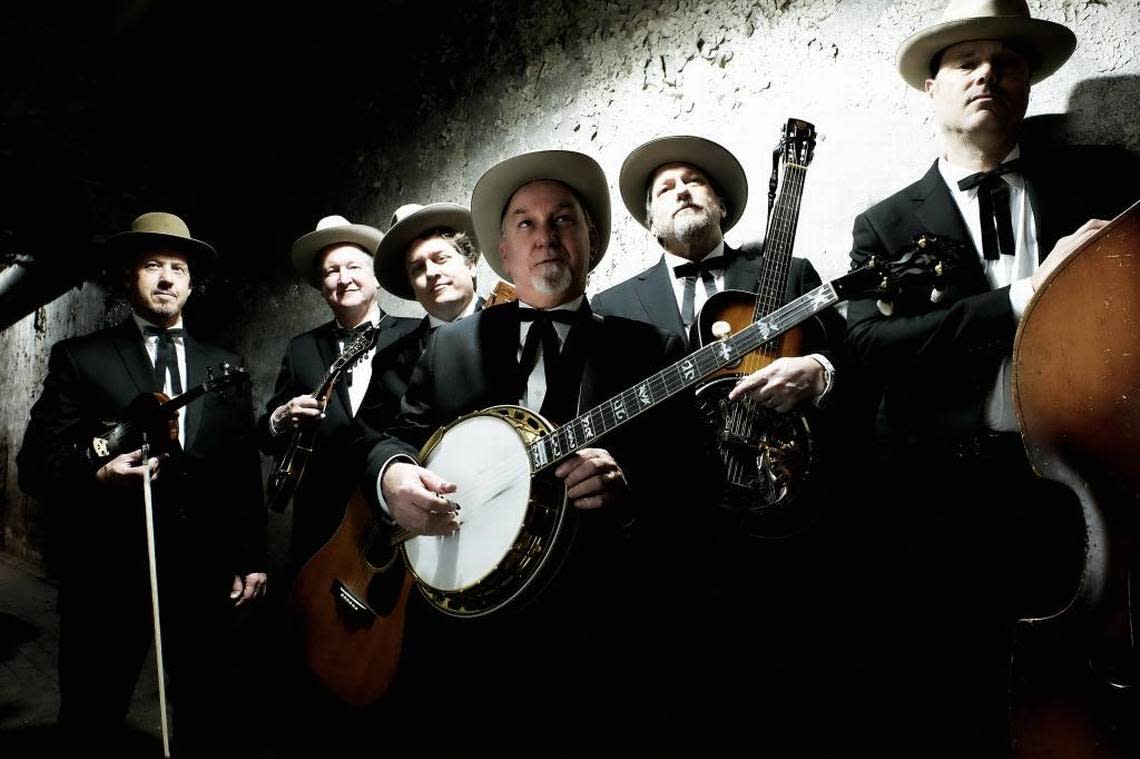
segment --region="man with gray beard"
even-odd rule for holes
[[[824,695],[813,691],[814,673],[827,671],[814,652],[826,649],[814,635],[834,625],[820,616],[833,606],[820,599],[830,594],[827,568],[837,554],[828,543],[839,531],[826,522],[783,540],[758,539],[742,526],[740,512],[732,512],[725,497],[714,511],[714,530],[693,547],[702,552],[703,591],[697,599],[706,637],[695,647],[707,653],[703,676],[695,689],[703,697],[690,706],[694,723],[719,725],[714,740],[728,747],[764,734],[763,748],[778,754],[814,755],[827,752],[818,742],[827,738],[804,723],[805,715],[820,713]],[[733,154],[715,142],[691,135],[655,138],[634,150],[624,162],[618,183],[627,209],[651,234],[662,255],[652,267],[596,295],[590,302],[596,313],[644,321],[689,340],[689,328],[709,296],[727,289],[756,293],[765,267],[765,246],[750,244],[737,249],[725,244],[724,236],[742,217],[749,188],[743,168]],[[842,319],[831,310],[803,324],[805,355],[778,358],[745,378],[731,391],[731,401],[748,393],[755,401],[780,413],[816,406],[831,398],[844,331]],[[785,303],[817,287],[822,281],[808,260],[792,257],[780,301]],[[828,501],[821,488],[834,472],[824,455],[814,465],[814,480],[794,508],[813,512]],[[811,419],[816,450],[824,454],[836,411],[832,408]]]
[[[691,618],[673,563],[681,548],[669,543],[682,528],[700,533],[698,497],[713,490],[694,444],[697,423],[690,396],[681,392],[623,426],[590,440],[553,470],[567,494],[566,553],[540,593],[513,608],[472,619],[440,618],[439,631],[405,641],[416,652],[401,662],[406,691],[399,700],[394,741],[406,736],[420,744],[429,730],[434,750],[503,750],[501,727],[508,725],[518,745],[540,745],[546,754],[582,754],[604,736],[608,747],[663,748],[675,719],[687,719],[684,669],[696,665],[676,654]],[[437,428],[484,408],[507,404],[521,406],[559,424],[598,406],[684,356],[682,340],[642,322],[593,314],[584,296],[587,274],[602,258],[609,242],[610,212],[608,183],[597,161],[581,153],[549,149],[511,157],[488,170],[473,189],[471,210],[479,246],[492,270],[516,287],[517,301],[481,311],[432,332],[410,378],[396,418],[368,453],[367,476],[387,517],[414,535],[463,535],[458,506],[466,492],[420,464],[417,454]],[[659,474],[675,460],[687,463],[684,483]],[[431,706],[442,697],[448,702],[443,714]],[[574,718],[588,709],[588,725]]]
[[[741,219],[749,190],[744,170],[733,154],[715,142],[695,136],[674,136],[655,139],[635,149],[624,162],[618,182],[628,211],[652,235],[663,254],[655,265],[591,298],[591,304],[597,313],[644,321],[688,339],[690,326],[711,294],[729,289],[756,292],[764,261],[763,246],[746,244],[739,250],[725,244],[724,235]],[[749,392],[756,401],[785,413],[807,402],[821,403],[829,393],[835,378],[835,346],[845,332],[839,315],[829,311],[805,324],[808,355],[778,359],[744,380],[732,397]],[[807,259],[792,258],[784,299],[789,301],[822,284],[817,273]]]

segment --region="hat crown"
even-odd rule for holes
[[[975,18],[998,17],[1013,17],[1030,18],[1030,13],[1025,0],[951,0],[947,6],[942,16],[943,22]]]
[[[321,231],[327,229],[340,227],[351,226],[351,224],[345,217],[338,215],[332,215],[321,218],[317,223],[315,231]]]
[[[190,233],[187,225],[181,218],[173,214],[165,212],[149,212],[141,215],[132,222],[130,231],[138,233],[161,234],[191,239]]]
[[[396,209],[391,218],[389,228],[394,226],[401,221],[426,207],[424,205],[415,203],[410,203],[403,205]]]

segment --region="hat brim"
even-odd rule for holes
[[[1030,76],[1030,84],[1035,84],[1051,75],[1067,61],[1075,49],[1076,37],[1070,29],[1054,22],[1020,16],[997,16],[959,19],[936,24],[914,34],[900,45],[897,55],[897,67],[900,74],[909,86],[925,92],[925,81],[931,77],[930,64],[936,54],[948,47],[966,41],[991,39],[1017,41],[1031,49],[1038,61]]]
[[[113,261],[119,261],[123,257],[145,251],[154,251],[169,250],[185,254],[189,260],[191,268],[204,266],[208,271],[215,266],[218,260],[218,254],[212,246],[202,240],[156,232],[144,232],[128,231],[115,234],[106,241],[106,248]]]
[[[646,205],[646,195],[649,184],[659,167],[673,163],[683,163],[699,168],[715,185],[727,212],[721,228],[725,232],[729,231],[741,218],[748,199],[748,183],[743,167],[733,154],[718,143],[697,136],[672,136],[651,140],[632,151],[623,163],[619,178],[619,187],[625,207],[640,225],[649,230],[650,222]]]
[[[374,227],[358,224],[336,226],[311,232],[297,239],[292,246],[291,255],[294,267],[302,278],[313,287],[320,289],[320,281],[314,266],[314,257],[321,251],[333,245],[342,244],[352,244],[362,248],[369,256],[373,256],[384,235]]]
[[[416,300],[415,293],[407,274],[406,258],[409,246],[426,232],[438,228],[445,228],[476,237],[471,211],[459,205],[450,203],[434,203],[423,207],[401,219],[386,232],[376,251],[375,266],[377,277],[385,290],[405,300]]]
[[[590,265],[591,270],[600,262],[608,246],[611,228],[610,195],[604,172],[595,160],[584,154],[571,151],[549,150],[528,153],[510,158],[489,169],[478,181],[472,193],[471,211],[478,242],[484,258],[497,275],[506,281],[513,282],[506,270],[499,254],[501,223],[506,204],[520,187],[534,181],[557,181],[573,189],[584,203],[597,231],[599,248]]]

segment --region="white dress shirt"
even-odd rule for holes
[[[682,313],[685,284],[686,277],[677,277],[674,273],[675,267],[690,263],[690,260],[673,254],[667,251],[663,251],[665,261],[672,284],[678,308],[678,313]],[[694,308],[693,314],[698,314],[709,297],[703,280],[698,274],[695,291]],[[725,288],[725,269],[710,272],[714,278],[717,293],[722,292]],[[698,263],[706,259],[724,255],[724,245],[723,240],[707,254],[694,262]]]
[[[157,364],[158,336],[153,335],[148,336],[144,334],[144,326],[157,327],[132,311],[132,316],[138,328],[151,363],[152,368]],[[180,376],[183,392],[189,389],[188,385],[185,347],[183,338],[179,335],[172,338],[174,344],[178,369]],[[184,445],[185,416],[186,408],[182,407],[177,411],[179,444]],[[170,374],[168,370],[163,387],[163,393],[169,397],[173,397]],[[169,328],[174,329],[181,329],[184,324],[180,315],[177,321]]]
[[[528,377],[525,393],[519,400],[520,405],[536,412],[540,410],[545,398],[547,388],[542,344],[539,341],[535,364]],[[533,322],[522,320],[520,324],[519,346],[516,358],[521,360],[524,345]],[[548,310],[577,312],[585,296],[579,296],[578,298]],[[558,336],[560,345],[564,344],[571,326],[557,321],[551,321]],[[520,301],[518,305],[520,309],[534,309]]]
[[[1024,178],[1016,171],[1000,176],[1009,186],[1011,220],[1015,239],[1015,256],[999,255],[996,261],[981,260],[988,283],[994,289],[1010,286],[1010,300],[1015,319],[1020,320],[1033,293],[1029,278],[1038,268],[1039,252],[1036,227]],[[997,431],[1015,431],[1017,427],[1012,401],[1012,356],[1008,355],[1003,360],[986,399],[984,410],[984,422],[988,428]],[[938,162],[939,170],[962,216],[979,256],[983,251],[977,187],[963,191],[958,188],[958,182],[976,171],[952,165],[944,156]],[[1015,147],[1002,163],[1020,157],[1020,147]]]
[[[368,388],[372,373],[372,358],[375,352],[375,346],[359,358],[352,368],[352,384],[347,387],[350,400],[350,413],[354,417],[362,402]],[[336,322],[338,326],[347,329],[353,329],[369,322],[374,326],[378,326],[380,319],[380,310],[378,305],[373,304],[366,317],[356,324],[347,327]],[[338,353],[343,351],[346,345],[345,339],[338,337]],[[345,381],[343,376],[340,381]]]

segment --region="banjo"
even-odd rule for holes
[[[393,545],[401,544],[406,564],[426,601],[446,615],[468,618],[488,615],[533,596],[551,579],[568,550],[576,524],[562,484],[553,474],[555,467],[578,450],[718,371],[734,366],[752,352],[798,324],[837,303],[857,297],[871,297],[890,303],[904,287],[917,283],[943,291],[960,258],[961,244],[926,234],[892,261],[873,257],[863,266],[820,286],[731,334],[728,322],[714,329],[718,339],[558,428],[531,410],[512,405],[497,406],[469,414],[438,430],[424,445],[419,458],[422,465],[459,487],[452,499],[460,521],[460,529],[448,536],[421,536],[397,529],[389,538]]]

